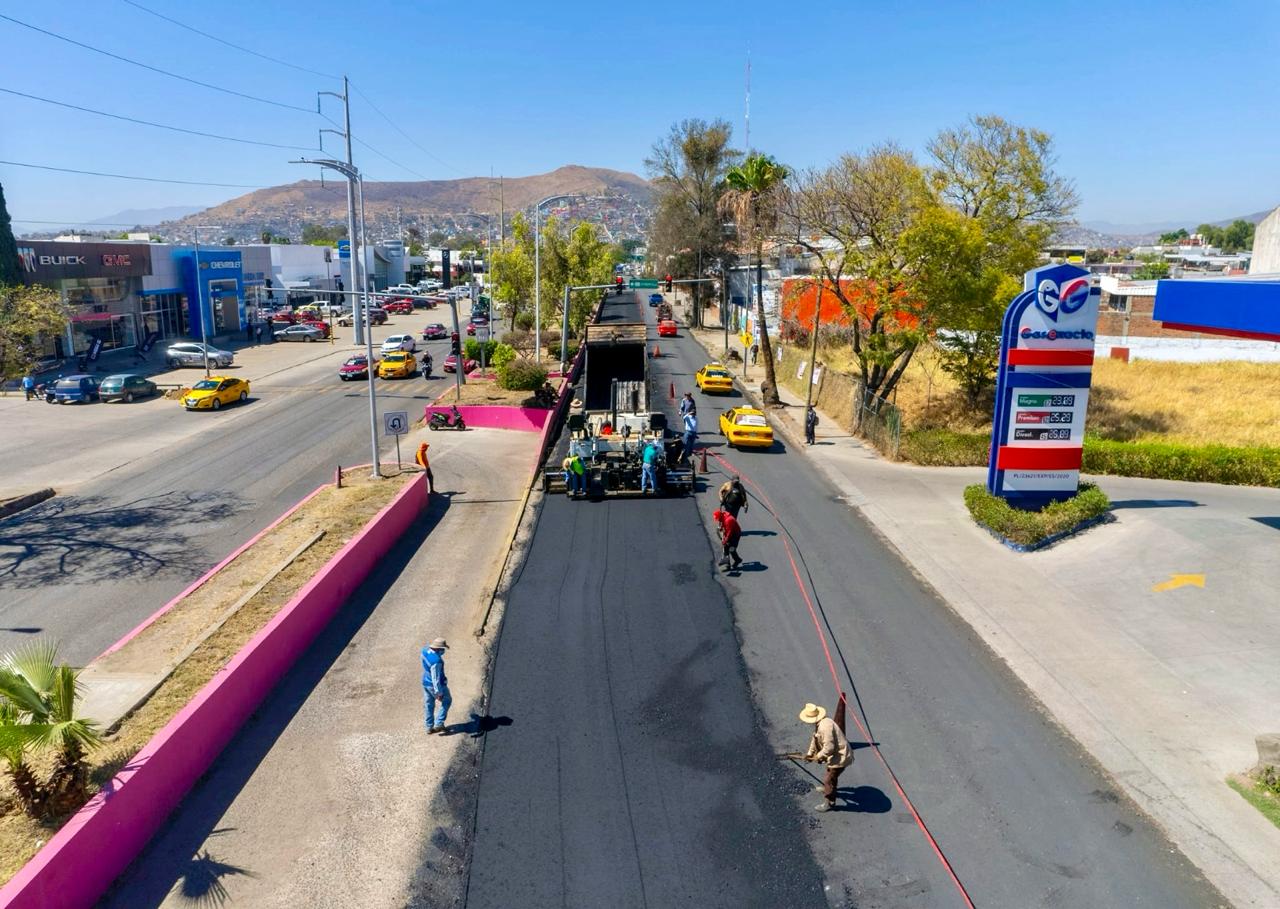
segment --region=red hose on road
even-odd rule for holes
[[[823,628],[807,586],[802,580],[789,539],[789,533],[783,525],[766,493],[746,473],[735,467],[719,453],[712,451],[711,455],[731,473],[739,476],[751,486],[756,495],[783,530],[781,538],[797,585],[804,599],[817,634],[836,689],[837,701],[845,697]],[[856,711],[850,711],[860,733],[888,775],[894,787],[960,894],[969,909],[975,909],[974,904],[952,866],[911,801],[894,772]]]

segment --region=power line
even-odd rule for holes
[[[445,167],[457,173],[466,175],[464,171],[444,161],[419,143],[398,125],[375,104],[357,85],[350,86],[368,103],[370,107],[411,143],[430,158]]]
[[[0,160],[0,165],[4,165],[75,174],[96,176],[147,182],[228,188],[261,189],[266,187],[258,185],[251,185],[211,182],[168,179],[109,173],[75,169],[12,161]]]
[[[69,109],[132,123],[198,136],[232,142],[275,148],[304,151],[315,151],[316,147],[306,147],[284,144],[273,143],[206,132],[153,122],[54,100],[6,88],[0,87],[0,92]]]
[[[423,180],[429,180],[430,178],[402,164],[384,153],[369,143],[353,135],[352,141],[364,147],[394,165],[418,177]],[[344,135],[340,124],[321,112],[320,116],[327,122],[331,124],[340,135]],[[362,180],[364,175],[362,171]]]
[[[149,14],[196,34],[226,46],[261,59],[296,70],[314,75],[337,80],[342,77],[307,68],[281,59],[272,57],[226,40],[158,12],[132,0],[123,0],[123,2]]]
[[[119,61],[127,63],[168,77],[248,100],[309,114],[315,114],[314,110],[241,92],[181,75],[92,46],[0,13],[0,18],[25,28]]]

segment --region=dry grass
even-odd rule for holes
[[[1261,446],[1280,447],[1280,365],[1237,362],[1203,363],[1131,362],[1106,359],[1095,364],[1088,420],[1089,434],[1116,441],[1155,441],[1194,445]],[[969,410],[950,376],[941,370],[937,356],[927,350],[914,357],[896,391],[895,403],[902,412],[904,428],[941,428],[959,431],[990,431],[990,396],[980,410]],[[856,372],[848,348],[824,350],[820,358],[840,371]]]
[[[281,525],[243,553],[226,568],[109,659],[120,669],[126,665],[153,668],[162,654],[181,649],[207,631],[213,618],[221,614],[302,542],[323,528],[327,533],[253,597],[179,665],[142,706],[124,720],[89,757],[92,792],[107,782],[244,646],[315,573],[401,489],[409,474],[376,482],[362,471],[344,479],[343,489],[327,487]],[[68,818],[39,821],[23,816],[14,802],[6,776],[0,782],[0,881],[7,881]],[[45,754],[32,763],[38,771],[47,771],[51,761]]]
[[[501,388],[494,379],[468,376],[466,384],[461,387],[461,400],[455,400],[454,380],[452,374],[445,374],[449,385],[448,389],[435,406],[446,406],[456,403],[466,405],[487,405],[534,406],[533,393],[526,391],[511,391]],[[549,380],[558,391],[560,380],[553,378]]]

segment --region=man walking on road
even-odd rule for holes
[[[425,704],[424,709],[426,729],[428,734],[448,734],[445,723],[451,703],[451,698],[445,673],[444,652],[449,647],[444,639],[434,639],[421,652],[423,672],[422,680]]]
[[[740,510],[750,511],[746,492],[738,475],[734,475],[731,479],[721,486],[719,492],[719,500],[721,508],[736,518]]]
[[[683,415],[683,424],[684,428],[683,443],[682,460],[687,460],[691,459],[697,436],[697,421],[696,412],[688,412]]]
[[[741,528],[733,514],[726,511],[718,510],[712,514],[721,533],[722,557],[718,564],[727,570],[736,570],[742,565],[743,561],[738,555],[737,548],[741,533]]]
[[[811,404],[806,411],[804,424],[805,440],[807,445],[815,445],[815,431],[819,421],[815,408]]]
[[[692,393],[685,392],[680,403],[679,414],[682,418],[688,414],[692,414],[696,415],[696,403],[693,398]]]
[[[853,753],[843,732],[822,706],[808,703],[798,716],[802,722],[816,725],[813,737],[804,759],[811,762],[826,762],[827,768],[821,789],[824,799],[814,810],[826,813],[834,808],[839,778],[844,769],[854,761]]]
[[[753,343],[750,349],[751,365],[756,366],[759,352],[759,343]]]
[[[22,383],[21,382],[25,397],[25,400],[30,401],[35,395],[35,385],[34,378],[29,374],[23,376]]]

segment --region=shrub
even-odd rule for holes
[[[988,461],[990,438],[989,433],[969,433],[938,429],[907,430],[901,434],[899,455],[902,459],[928,466],[985,466]]]
[[[534,315],[529,312],[519,312],[515,319],[515,328],[527,331],[531,331],[535,323]]]
[[[473,338],[467,338],[464,344],[464,352],[466,357],[477,361],[481,361],[482,343]],[[495,349],[499,345],[496,340],[491,339],[483,343],[484,362],[487,364],[492,363]]]
[[[518,330],[506,333],[500,338],[501,342],[508,345],[517,350],[532,350],[533,342],[532,331]]]
[[[512,390],[532,391],[541,387],[547,379],[547,371],[543,366],[532,360],[522,358],[513,360],[498,368],[498,383],[503,389]]]
[[[1280,486],[1280,449],[1260,447],[1197,446],[1154,442],[1117,442],[1090,437],[1086,439],[1082,470],[1090,473],[1241,485]]]
[[[516,350],[508,344],[504,343],[500,343],[495,346],[493,351],[490,355],[490,362],[496,370],[501,370],[514,361],[517,357]]]
[[[991,494],[982,483],[966,487],[964,491],[965,504],[974,520],[1003,539],[1023,547],[1033,547],[1056,535],[1067,533],[1084,523],[1104,516],[1110,510],[1110,501],[1095,484],[1081,483],[1077,494],[1068,500],[1052,503],[1037,511],[1026,511],[1012,507],[1005,499]]]

